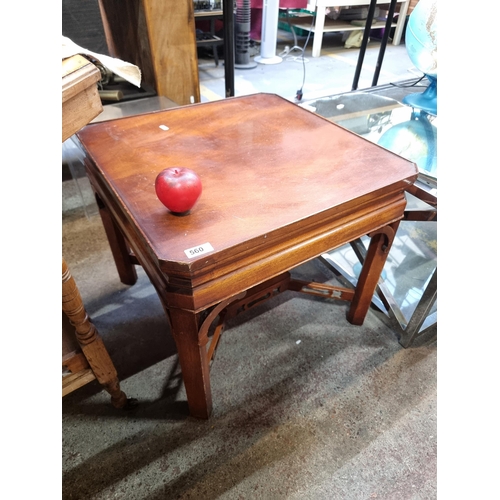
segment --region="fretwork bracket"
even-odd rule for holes
[[[199,330],[198,343],[201,347],[209,344],[207,352],[207,359],[209,363],[213,362],[216,349],[224,329],[225,323],[228,319],[236,316],[275,297],[286,290],[294,291],[329,299],[352,301],[354,294],[354,290],[346,288],[308,281],[291,279],[290,273],[287,272],[252,288],[247,291],[230,298],[215,306],[203,321]],[[215,320],[217,320],[213,335],[209,338],[209,330]]]

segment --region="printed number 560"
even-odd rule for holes
[[[214,249],[211,244],[207,242],[207,243],[194,247],[184,250],[185,253],[188,258],[190,258],[204,254],[213,251]]]

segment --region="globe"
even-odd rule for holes
[[[423,73],[424,73],[429,81],[429,85],[424,92],[411,94],[402,99],[404,103],[415,108],[421,109],[433,115],[437,115],[437,4],[437,0],[420,0],[409,17],[405,34],[405,42],[408,55],[413,64]]]
[[[425,113],[420,113],[415,118],[395,125],[382,134],[378,141],[378,144],[403,157],[417,164],[419,170],[433,177],[437,178],[437,128],[430,122]]]

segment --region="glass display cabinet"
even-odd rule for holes
[[[394,85],[381,86],[362,91],[351,92],[304,102],[300,105],[342,126],[371,141],[387,147],[387,139],[392,133],[390,150],[417,163],[420,173],[418,180],[407,194],[407,207],[388,258],[372,303],[386,315],[395,331],[402,346],[408,347],[419,337],[429,333],[433,338],[437,324],[437,170],[436,159],[437,117],[422,113],[402,103],[404,96],[423,89],[413,81]],[[367,247],[368,238],[362,238],[352,243],[322,255],[321,260],[343,283],[355,286]],[[333,144],[331,154],[336,154]]]

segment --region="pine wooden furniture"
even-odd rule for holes
[[[86,171],[97,197],[103,222],[122,282],[132,285],[136,280],[135,265],[141,264],[154,285],[166,312],[177,347],[191,416],[208,419],[212,408],[209,369],[225,318],[288,289],[351,302],[346,318],[353,324],[362,324],[369,308],[372,296],[406,204],[404,191],[417,177],[416,165],[276,95],[254,94],[89,125],[77,134],[86,151]],[[356,290],[293,280],[289,273],[291,269],[324,253],[366,234],[371,235],[371,242]],[[196,171],[202,179],[203,194],[189,215],[181,217],[170,214],[156,198],[154,184],[157,173],[168,166],[185,166]]]
[[[103,111],[102,104],[98,94],[97,83],[100,78],[100,70],[81,55],[76,55],[62,61],[62,143]]]
[[[117,408],[123,408],[127,406],[128,402],[126,395],[120,388],[117,372],[105,346],[94,324],[90,321],[75,281],[70,272],[66,262],[63,257],[62,264],[62,309],[74,329],[74,333],[68,328],[63,328],[63,348],[62,367],[69,373],[62,378],[62,397],[96,379],[111,396],[111,403]]]
[[[121,391],[116,370],[105,346],[94,325],[90,320],[84,306],[80,293],[67,265],[63,257],[62,262],[62,309],[63,313],[62,332],[62,365],[63,369],[62,390],[63,397],[93,380],[97,379],[111,395],[112,405],[122,409],[136,400],[127,400],[125,393]],[[62,143],[103,111],[96,84],[100,78],[100,71],[83,56],[77,55],[62,61]]]

